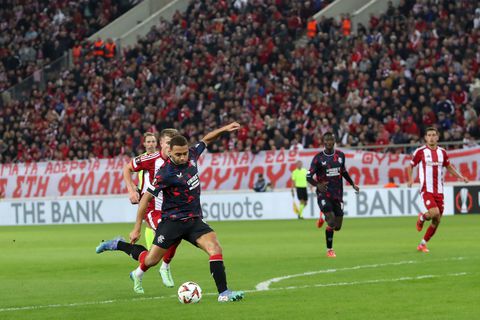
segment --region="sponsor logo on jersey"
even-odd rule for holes
[[[328,168],[326,172],[326,175],[327,177],[338,176],[340,175],[340,168],[336,167],[337,168]]]
[[[188,180],[187,181],[188,187],[189,185],[189,190],[192,190],[199,186],[200,182],[198,175],[198,173],[193,176],[193,177]]]

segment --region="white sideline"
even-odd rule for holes
[[[269,284],[291,278],[310,275],[348,270],[355,270],[367,268],[376,268],[385,266],[410,264],[426,262],[443,261],[462,260],[466,258],[462,257],[456,257],[454,258],[442,259],[423,261],[417,261],[411,260],[388,263],[381,264],[361,265],[346,268],[330,269],[315,271],[275,278],[262,282],[257,285],[255,290],[243,290],[247,293],[253,293],[265,291],[275,291],[301,289],[315,287],[349,286],[380,283],[405,281],[444,277],[447,276],[452,277],[468,275],[464,272],[456,273],[452,273],[441,275],[430,275],[408,276],[390,279],[377,279],[361,281],[326,283],[315,284],[299,286],[291,286],[276,288],[269,288]],[[99,305],[126,302],[154,300],[159,300],[169,298],[176,298],[176,295],[165,295],[167,296],[144,297],[140,297],[128,299],[116,299],[100,301],[81,302],[62,304],[36,305],[31,306],[15,307],[0,308],[0,312],[19,311],[45,309],[51,308],[74,307],[93,305]],[[206,296],[217,295],[217,293],[204,293]]]
[[[372,268],[377,268],[387,266],[391,266],[409,264],[413,264],[426,262],[439,261],[444,261],[461,260],[466,259],[463,257],[456,257],[444,259],[423,261],[410,260],[380,264],[360,265],[349,267],[334,269],[328,269],[313,271],[297,274],[283,276],[270,279],[262,282],[256,285],[256,290],[259,291],[270,290],[269,286],[273,283],[279,282],[283,280],[299,277],[325,273],[331,273],[339,271],[354,270]]]

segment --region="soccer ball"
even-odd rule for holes
[[[202,291],[199,285],[194,282],[189,281],[184,283],[179,287],[178,292],[178,297],[179,301],[183,304],[198,303],[201,299],[202,295]]]

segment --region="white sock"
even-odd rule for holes
[[[426,245],[427,243],[423,238],[420,243],[420,245]]]
[[[167,263],[164,261],[162,261],[162,264],[160,268],[163,269],[169,269],[169,263]]]
[[[135,276],[140,279],[142,279],[144,274],[144,272],[140,267],[140,266],[133,272],[135,272]]]

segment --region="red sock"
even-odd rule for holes
[[[147,267],[144,262],[146,257],[148,253],[148,251],[144,251],[139,255],[140,269],[145,272],[149,269],[148,265]]]
[[[426,231],[424,238],[424,240],[428,242],[435,233],[437,229],[438,228],[432,225],[430,225]]]
[[[209,259],[210,263],[212,261],[223,261],[223,255],[221,254],[217,254],[215,255],[211,255]]]
[[[168,249],[163,258],[163,261],[167,264],[169,264],[175,255],[176,251],[177,248],[180,242],[176,242],[178,243],[175,243]]]

